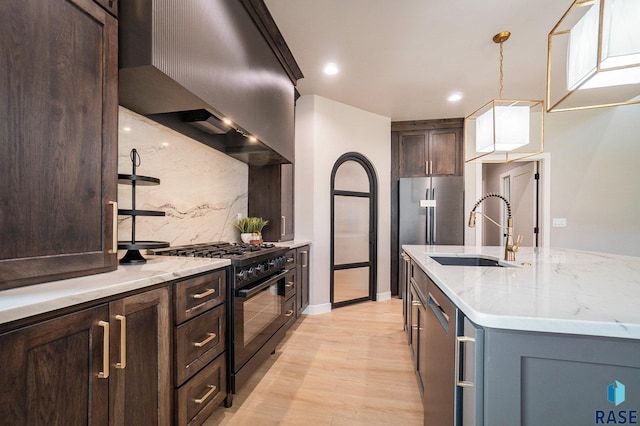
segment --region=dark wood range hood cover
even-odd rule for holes
[[[130,0],[120,3],[119,96],[120,104],[250,164],[288,163],[294,160],[294,108],[295,84],[302,74],[262,0]],[[225,116],[234,122],[232,129],[219,120]],[[251,134],[258,138],[258,143],[252,143],[242,134]]]

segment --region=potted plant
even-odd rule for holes
[[[269,222],[261,217],[247,217],[238,220],[235,226],[240,230],[241,234],[241,240],[245,243],[261,244],[262,240],[261,231]]]

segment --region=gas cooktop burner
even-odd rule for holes
[[[272,243],[257,244],[233,243],[223,242],[210,242],[197,244],[178,246],[173,246],[168,248],[148,250],[148,254],[155,255],[212,258],[230,259],[233,265],[241,265],[259,261],[281,255],[287,250],[285,247],[277,247]]]

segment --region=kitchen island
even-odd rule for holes
[[[500,260],[504,254],[500,247],[408,246],[402,246],[416,272],[407,280],[412,304],[422,309],[421,322],[412,318],[409,323],[420,343],[412,342],[422,357],[417,363],[417,374],[424,388],[426,418],[432,414],[433,405],[429,398],[435,391],[429,388],[437,377],[442,376],[455,383],[451,386],[456,424],[519,424],[528,425],[637,424],[640,402],[640,258],[560,249],[538,250],[523,248],[516,255],[517,262],[501,262],[502,266],[449,266],[440,264],[433,257],[461,258],[476,256]],[[436,318],[447,336],[439,340],[445,348],[433,356],[433,331],[438,332]],[[434,373],[428,365],[442,359],[453,359],[450,372]],[[446,315],[447,303],[455,308],[453,315]]]

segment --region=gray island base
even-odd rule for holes
[[[432,381],[437,379],[439,389],[447,394],[453,408],[447,424],[463,425],[510,426],[636,425],[640,423],[640,307],[640,258],[563,250],[536,251],[525,248],[512,267],[444,266],[433,260],[431,256],[463,256],[479,255],[501,259],[500,247],[403,246],[405,265],[402,282],[405,299],[405,326],[415,360],[416,370],[425,408],[425,425],[439,424],[443,417],[433,397]],[[444,312],[448,316],[447,326],[439,329],[431,325]],[[441,364],[443,352],[454,361],[454,366]],[[439,347],[437,360],[429,348],[435,342]],[[429,364],[439,364],[439,369],[430,369]],[[455,307],[453,315],[448,305]],[[442,330],[449,336],[444,340]]]

